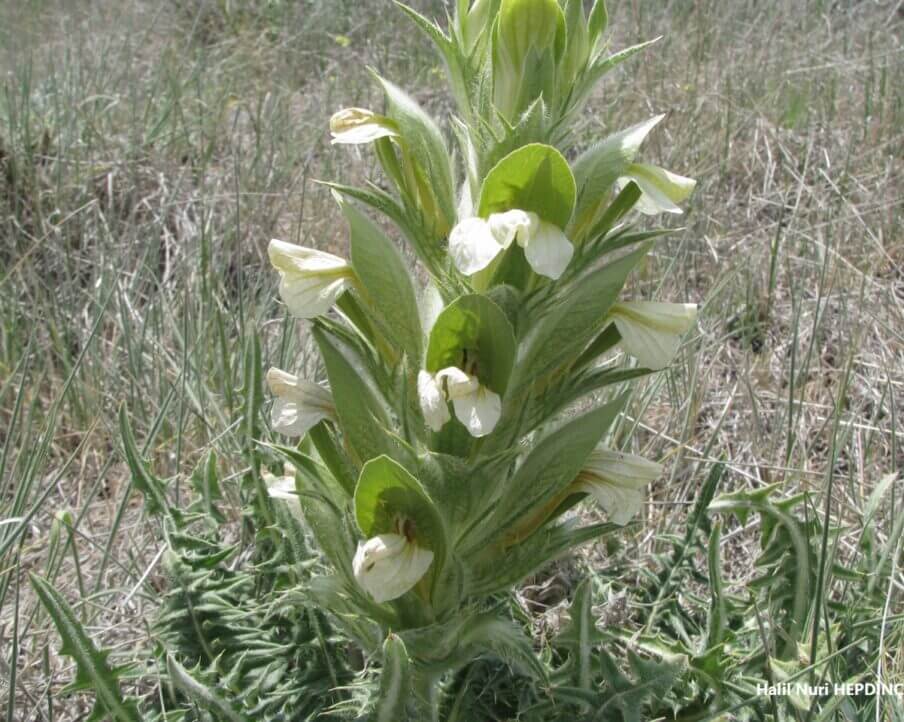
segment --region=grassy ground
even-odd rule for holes
[[[271,237],[342,251],[344,227],[316,178],[362,179],[375,172],[368,154],[329,147],[325,126],[337,107],[380,105],[367,65],[398,81],[441,118],[449,113],[436,58],[390,3],[171,0],[157,3],[44,1],[0,4],[0,632],[0,685],[14,682],[6,720],[76,720],[90,708],[77,697],[56,696],[72,672],[27,585],[26,571],[52,576],[97,638],[125,653],[148,647],[163,543],[132,492],[117,442],[116,411],[125,404],[153,467],[184,494],[186,477],[210,447],[217,450],[224,473],[240,474],[242,353],[250,336],[262,335],[265,362],[295,369],[306,362],[303,339],[282,323],[263,249]],[[871,0],[625,0],[610,3],[615,48],[664,34],[656,49],[613,74],[592,103],[580,132],[588,139],[665,111],[669,118],[646,147],[646,158],[700,180],[683,229],[661,244],[635,281],[636,293],[703,303],[700,328],[673,369],[641,387],[632,408],[646,454],[668,460],[668,475],[655,489],[632,555],[640,568],[662,534],[681,528],[686,509],[713,460],[728,460],[724,489],[757,488],[769,483],[832,494],[831,514],[845,530],[840,546],[855,532],[866,498],[882,477],[904,467],[904,166],[904,17],[900,3]],[[740,591],[752,573],[756,521],[726,533],[723,554],[728,588]],[[420,2],[419,9],[437,15],[442,3]],[[888,597],[900,606],[901,581]],[[902,674],[903,654],[889,666]]]

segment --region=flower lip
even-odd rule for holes
[[[611,449],[601,445],[592,451],[585,468],[581,471],[574,483],[574,491],[585,492],[594,498],[616,524],[623,525],[642,509],[644,497],[643,489],[662,474],[663,466],[639,456]]]
[[[330,120],[330,128],[333,144],[366,144],[384,137],[398,137],[399,134],[394,123],[388,118],[378,115],[367,109],[351,107],[340,110],[333,115]]]
[[[646,301],[617,302],[610,311],[610,315],[622,339],[621,343],[629,354],[635,357],[641,365],[653,370],[658,370],[669,365],[679,350],[682,337],[693,327],[697,314],[696,304],[669,303]]]
[[[359,584],[376,602],[381,603],[400,597],[416,585],[427,572],[432,563],[434,556],[433,552],[420,546],[402,534],[388,533],[373,537],[359,544],[352,563],[354,575]]]
[[[554,280],[560,277],[570,262],[574,252],[573,246],[562,230],[554,224],[542,220],[536,213],[519,209],[511,209],[507,211],[490,214],[488,218],[468,218],[459,222],[452,230],[449,237],[449,253],[456,267],[465,275],[472,275],[488,267],[498,255],[515,243],[523,249],[527,260],[534,272]]]
[[[271,414],[271,422],[274,429],[288,436],[303,436],[320,421],[336,419],[335,406],[330,392],[323,387],[274,367],[269,369],[266,375],[266,380],[270,390],[276,397]]]
[[[451,402],[457,418],[474,437],[482,437],[492,432],[501,417],[501,396],[481,384],[477,376],[455,366],[451,366],[442,369],[434,374],[424,371],[419,372],[418,381],[419,402],[426,422],[435,431],[439,431],[451,418],[446,403]],[[469,368],[476,368],[472,364]]]
[[[274,239],[268,245],[268,254],[272,265],[280,274],[279,294],[293,315],[298,318],[309,319],[325,314],[335,303],[343,293],[354,285],[355,276],[351,265],[343,259],[324,251],[295,245]]]

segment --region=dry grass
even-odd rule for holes
[[[0,559],[0,685],[6,684],[13,634],[19,639],[13,720],[81,720],[88,708],[77,698],[52,696],[73,673],[23,579],[26,571],[51,572],[98,639],[124,652],[148,647],[161,540],[130,491],[115,439],[115,410],[126,403],[159,473],[183,481],[206,448],[216,448],[225,472],[239,473],[238,396],[243,339],[265,328],[269,360],[286,360],[302,346],[296,335],[278,325],[262,251],[271,235],[332,249],[345,248],[344,229],[316,178],[360,179],[376,172],[371,160],[352,151],[331,152],[325,140],[326,119],[337,106],[380,104],[364,68],[372,64],[402,83],[442,117],[450,106],[437,92],[440,70],[426,45],[387,3],[248,3],[248,10],[225,16],[214,2],[80,3],[48,2],[0,7],[0,236],[0,450],[0,508],[4,517],[21,518],[35,507],[20,545]],[[705,472],[716,460],[727,460],[726,490],[782,482],[790,489],[822,491],[834,476],[833,514],[853,534],[866,498],[881,476],[904,468],[904,240],[904,105],[901,3],[871,0],[675,1],[625,0],[612,6],[614,48],[664,34],[656,49],[612,75],[595,100],[580,132],[588,139],[663,111],[670,117],[646,148],[646,158],[701,180],[683,229],[662,243],[637,278],[637,295],[705,303],[699,331],[673,369],[641,387],[631,409],[645,453],[669,459],[669,476],[657,487],[633,552],[639,564],[657,547],[657,534],[679,526]],[[738,530],[728,535],[726,569],[738,590],[749,577],[755,536]],[[48,571],[47,540],[56,512],[72,510],[74,543]]]

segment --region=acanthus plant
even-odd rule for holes
[[[397,86],[377,76],[386,96],[385,112],[352,107],[335,113],[330,124],[334,144],[370,144],[392,189],[329,184],[350,229],[350,259],[273,240],[269,257],[281,277],[279,293],[291,315],[308,320],[326,372],[328,387],[271,368],[274,429],[301,440],[297,447],[276,447],[291,467],[299,510],[334,572],[305,591],[370,654],[382,660],[385,675],[398,675],[379,704],[388,717],[416,707],[420,719],[439,719],[438,690],[447,674],[485,652],[497,654],[541,678],[546,674],[527,637],[488,602],[564,552],[616,530],[641,508],[644,488],[662,471],[658,464],[605,446],[608,435],[625,406],[627,381],[668,365],[697,315],[693,304],[623,300],[622,288],[661,232],[635,230],[626,220],[629,213],[679,212],[695,181],[638,161],[639,147],[663,116],[635,124],[573,155],[569,128],[601,76],[648,44],[610,55],[606,51],[607,12],[602,0],[586,15],[581,0],[460,0],[448,34],[408,7],[401,7],[436,43],[445,62],[459,114],[448,123],[458,147],[454,156],[439,125]],[[582,527],[565,515],[584,499],[601,504],[611,521]],[[389,221],[417,257],[423,272],[410,269],[401,251],[364,209]],[[285,500],[291,477],[275,481],[274,495]]]

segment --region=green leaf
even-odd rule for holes
[[[90,689],[96,697],[96,704],[88,722],[93,722],[108,718],[120,722],[140,722],[140,717],[134,701],[125,701],[119,686],[118,671],[111,668],[107,660],[110,652],[98,650],[77,619],[68,603],[47,581],[31,573],[30,582],[64,642],[59,653],[72,657],[77,665],[76,680],[70,685],[70,689]]]
[[[657,116],[610,136],[594,145],[579,156],[574,165],[574,174],[577,191],[577,197],[574,215],[573,227],[578,233],[588,229],[594,222],[615,181],[626,173],[628,167],[633,161],[641,144],[647,135],[661,120],[663,116]]]
[[[592,611],[592,598],[590,580],[586,579],[578,586],[569,610],[570,624],[569,630],[576,643],[575,647],[577,666],[576,682],[578,686],[586,690],[591,690],[591,652],[600,636],[595,624],[595,617]]]
[[[484,553],[472,566],[467,590],[470,595],[488,595],[508,590],[514,585],[575,547],[598,539],[603,536],[622,532],[625,528],[608,522],[577,528],[570,522],[554,526],[546,525],[523,542],[512,547],[504,548],[495,547]]]
[[[380,677],[379,697],[375,706],[373,717],[374,722],[403,722],[408,719],[406,708],[411,689],[410,670],[410,663],[404,643],[400,637],[390,633],[383,644],[383,665]]]
[[[215,453],[211,448],[204,460],[200,462],[193,472],[190,480],[193,488],[199,496],[198,504],[205,514],[218,523],[223,523],[227,520],[215,503],[223,499],[219,483],[217,471],[217,458]]]
[[[711,598],[708,622],[707,643],[707,649],[712,648],[724,641],[727,624],[727,608],[721,570],[721,558],[720,554],[721,538],[721,521],[716,521],[713,526],[708,545],[707,561],[708,565],[709,585],[711,592]]]
[[[494,106],[510,122],[541,95],[551,101],[555,94],[555,69],[565,49],[566,33],[565,17],[557,0],[502,0],[498,14],[493,38],[492,61],[494,88]]]
[[[563,492],[572,483],[584,466],[588,457],[618,416],[627,400],[628,395],[624,394],[609,403],[574,418],[553,431],[536,443],[507,484],[500,498],[500,502],[487,527],[503,537],[517,530],[520,537],[531,531],[523,532],[518,528],[520,524],[531,518]],[[536,524],[540,524],[546,519],[538,519]]]
[[[645,660],[629,649],[628,656],[629,666],[635,679],[630,679],[618,669],[614,660],[604,649],[600,651],[604,678],[608,685],[606,700],[593,719],[600,722],[611,719],[611,709],[620,710],[624,722],[640,722],[651,717],[643,715],[648,702],[657,705],[667,695],[687,666],[687,659],[679,658],[661,661]]]
[[[364,536],[369,538],[386,533],[400,533],[398,526],[399,519],[403,518],[413,523],[413,535],[419,546],[433,550],[437,561],[442,563],[446,549],[446,538],[442,518],[421,483],[402,466],[387,456],[381,456],[368,462],[361,471],[354,498],[356,520]]]
[[[199,681],[175,659],[172,655],[168,655],[166,661],[168,674],[174,685],[196,704],[214,715],[216,719],[225,722],[251,722],[251,718],[238,711],[234,705],[217,693],[217,691]]]
[[[486,296],[472,294],[459,297],[441,311],[431,330],[426,357],[426,370],[432,373],[451,366],[464,368],[464,351],[469,360],[477,360],[477,375],[482,384],[501,395],[505,392],[515,359],[516,344],[512,327],[503,311]]]
[[[602,34],[605,33],[608,27],[608,12],[605,0],[596,0],[592,8],[589,18],[588,25],[591,47],[594,47]]]
[[[564,229],[571,217],[575,205],[576,189],[575,179],[564,157],[553,147],[542,144],[530,144],[512,152],[500,161],[489,173],[485,179],[481,191],[478,215],[485,218],[493,213],[516,209],[535,212],[541,219]]]
[[[415,292],[411,279],[411,275],[397,247],[372,221],[337,194],[337,200],[350,226],[352,264],[368,298],[368,306],[379,318],[381,330],[387,338],[403,350],[414,363],[419,363],[421,356],[421,329]]]
[[[154,515],[165,514],[171,518],[177,527],[182,525],[183,518],[180,510],[172,506],[166,498],[164,485],[162,481],[148,471],[146,462],[142,458],[137,446],[125,406],[121,405],[119,412],[119,424],[124,453],[132,478],[132,485],[143,495],[148,513]]]
[[[393,455],[399,450],[399,441],[390,434],[390,413],[385,401],[374,385],[373,376],[366,363],[350,345],[320,323],[316,323],[312,331],[325,365],[340,423],[346,441],[359,464],[385,453]]]
[[[651,248],[648,242],[632,253],[578,278],[540,319],[523,343],[524,353],[517,367],[519,386],[525,385],[556,370],[563,364],[577,357],[607,324],[607,313],[621,291],[629,274]]]
[[[346,492],[324,467],[298,450],[281,446],[273,446],[274,450],[293,465],[296,473],[296,488],[302,513],[322,553],[345,581],[351,583],[354,579],[351,563],[355,548],[355,542],[349,531],[349,520],[345,512],[348,498]]]
[[[584,0],[565,0],[565,11],[567,30],[567,47],[559,71],[559,79],[560,87],[570,88],[575,78],[583,69],[588,61],[592,47],[591,43],[590,30],[584,10]]]
[[[420,107],[413,99],[390,81],[377,76],[386,94],[387,100],[387,116],[396,122],[399,128],[401,139],[410,150],[425,177],[428,186],[427,190],[435,198],[444,217],[445,225],[450,229],[456,217],[454,198],[455,194],[453,176],[449,154],[441,132],[436,124]]]
[[[528,676],[541,683],[548,683],[548,675],[545,667],[534,651],[531,639],[519,627],[507,620],[487,615],[468,625],[460,641],[462,646],[472,646],[478,650],[487,650],[517,671]]]

